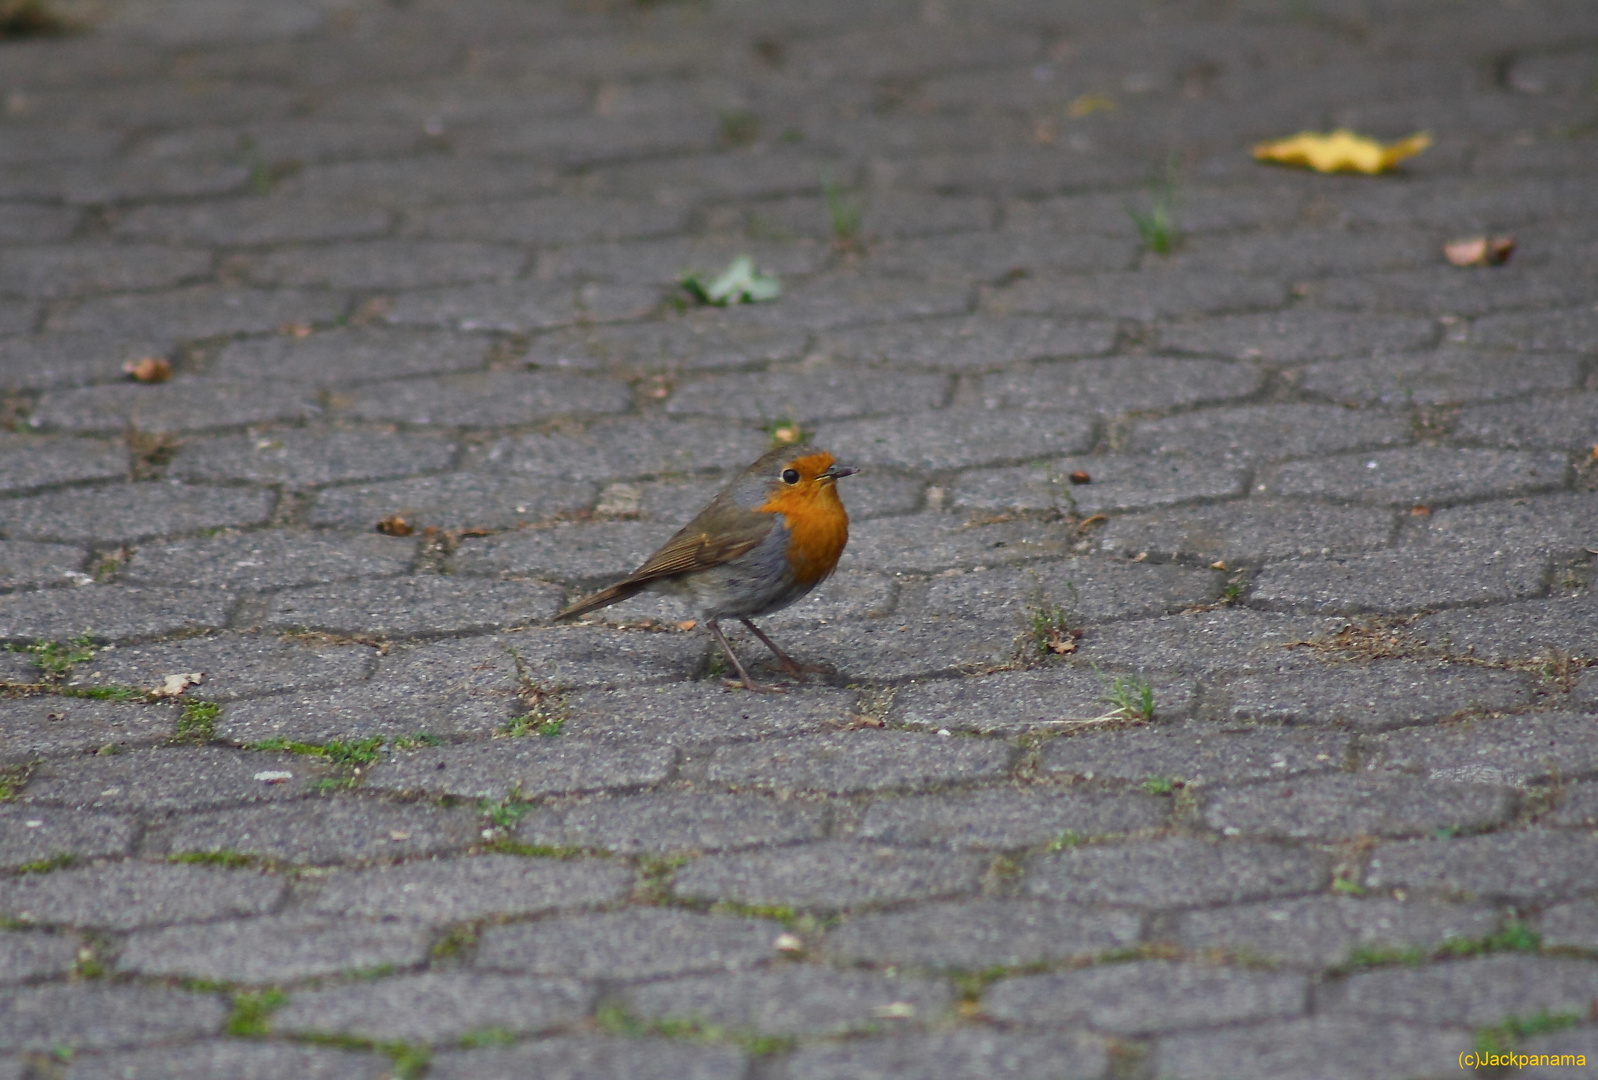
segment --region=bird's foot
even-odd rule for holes
[[[752,679],[722,679],[722,685],[728,689],[744,689],[753,693],[786,693],[788,688],[756,682]]]

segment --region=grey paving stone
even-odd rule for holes
[[[0,436],[0,491],[15,492],[63,483],[124,478],[128,472],[128,452],[126,446],[106,440],[66,439],[13,436]]]
[[[455,569],[461,573],[534,575],[548,579],[581,582],[591,586],[610,583],[624,577],[641,564],[672,535],[670,528],[655,521],[624,521],[562,522],[550,528],[464,539],[452,558]]]
[[[164,741],[175,733],[178,711],[168,706],[45,696],[0,701],[0,756],[9,764],[23,764],[40,757],[64,756],[113,747],[117,750]]]
[[[1471,327],[1471,340],[1482,345],[1494,347],[1537,350],[1572,350],[1591,353],[1598,345],[1598,316],[1587,305],[1535,312],[1508,312],[1486,316],[1474,321]]]
[[[1081,970],[999,980],[982,996],[982,1012],[997,1020],[1031,1026],[1086,1025],[1099,1030],[1123,1034],[1143,1034],[1301,1016],[1308,1011],[1309,981],[1300,974],[1241,970],[1155,961],[1095,966]]]
[[[785,965],[773,970],[679,979],[629,988],[622,993],[627,1008],[644,1018],[695,1018],[723,1028],[787,1035],[839,1035],[880,1026],[885,1013],[926,1024],[953,1010],[954,996],[946,983],[916,978],[898,978],[871,973],[833,972],[805,965]]]
[[[308,290],[268,290],[202,285],[164,292],[113,295],[83,300],[69,311],[50,318],[51,329],[91,331],[108,334],[134,336],[170,335],[179,338],[203,338],[227,334],[272,331],[287,323],[331,323],[345,311],[346,299],[342,294]]]
[[[1267,279],[1215,273],[1199,276],[1186,276],[1170,271],[1140,271],[1132,272],[1103,272],[1078,277],[1032,278],[984,295],[981,307],[997,315],[1030,314],[1081,317],[1122,318],[1144,322],[1188,315],[1249,311],[1279,307],[1286,299],[1285,285]]]
[[[862,211],[859,236],[872,247],[873,256],[880,250],[875,242],[931,234],[986,231],[994,224],[995,206],[989,198],[898,192],[873,193],[856,199]],[[751,231],[781,236],[807,236],[820,240],[831,239],[835,231],[827,199],[813,196],[792,196],[756,204],[748,211]],[[884,269],[875,257],[866,263],[868,268],[880,272]],[[904,263],[894,268],[902,271]]]
[[[1427,608],[1519,600],[1544,592],[1545,556],[1521,554],[1476,545],[1450,544],[1427,548],[1370,552],[1333,558],[1286,561],[1269,566],[1255,579],[1249,591],[1249,603],[1265,607],[1321,613],[1383,611],[1413,611]]]
[[[1518,955],[1507,955],[1468,959],[1414,969],[1396,968],[1352,974],[1338,989],[1328,1011],[1417,1022],[1491,1026],[1513,1016],[1579,1013],[1586,1008],[1598,983],[1598,966],[1588,960]]]
[[[1130,269],[1135,259],[1136,245],[1128,239],[1066,233],[962,232],[954,235],[925,237],[869,244],[866,266],[874,272],[921,277],[936,280],[971,280],[1000,284],[1012,277]],[[871,215],[868,211],[865,232],[872,232]]]
[[[478,968],[554,976],[631,981],[689,974],[732,971],[764,965],[780,955],[772,944],[783,931],[780,924],[766,920],[643,907],[627,910],[489,927],[480,938],[475,964]]]
[[[248,870],[225,870],[210,866],[141,862],[124,862],[34,874],[0,882],[0,910],[13,919],[29,924],[96,927],[120,932],[146,927],[207,921],[225,917],[262,915],[273,909],[281,898],[285,884],[281,878]]]
[[[9,245],[0,255],[0,292],[40,298],[57,298],[107,291],[161,288],[208,275],[213,257],[205,251],[149,245],[64,244],[60,245]]]
[[[309,392],[294,385],[254,383],[204,378],[186,378],[180,375],[170,383],[147,385],[126,383],[47,392],[27,421],[32,427],[84,432],[137,430],[151,432],[178,432],[232,427],[277,421],[293,422],[314,418],[320,411]]]
[[[263,625],[271,629],[292,630],[310,629],[336,633],[363,633],[387,636],[480,632],[547,618],[556,612],[561,591],[543,583],[477,579],[449,576],[419,576],[301,588],[276,594],[269,600]]]
[[[243,273],[254,283],[271,286],[324,286],[360,289],[401,289],[509,279],[516,276],[529,259],[524,251],[503,245],[419,240],[363,240],[311,247],[283,248],[240,260]]]
[[[1179,945],[1192,950],[1218,950],[1239,956],[1324,969],[1347,961],[1359,951],[1436,950],[1453,942],[1471,942],[1497,932],[1503,919],[1496,909],[1483,905],[1377,898],[1359,899],[1343,896],[1324,896],[1232,906],[1181,914],[1174,936]]]
[[[984,408],[956,408],[900,416],[822,423],[816,437],[841,460],[854,465],[875,465],[930,470],[997,464],[1089,450],[1093,443],[1095,425],[1092,417],[1068,411],[1015,413]]]
[[[0,1045],[14,1051],[77,1051],[125,1047],[219,1034],[229,1009],[220,995],[193,993],[162,987],[97,985],[80,983],[20,989],[6,994],[0,1007]]]
[[[927,282],[859,276],[848,272],[827,276],[820,275],[786,286],[780,303],[756,305],[746,317],[752,322],[770,326],[802,326],[818,331],[859,324],[894,322],[930,317],[964,315],[970,310],[970,289],[965,283]]]
[[[579,429],[565,425],[558,431],[513,436],[487,444],[469,457],[474,466],[487,470],[571,481],[632,479],[699,473],[709,469],[739,469],[755,459],[770,445],[769,437],[757,429],[732,427],[724,421],[667,420],[656,418],[629,418],[623,420],[591,422]]]
[[[1318,1018],[1174,1036],[1160,1041],[1155,1064],[1160,1075],[1185,1080],[1308,1080],[1335,1077],[1351,1080],[1377,1080],[1396,1075],[1441,1078],[1461,1053],[1470,1052],[1474,1039],[1469,1032],[1368,1019]]]
[[[832,331],[819,336],[816,351],[838,359],[961,372],[990,370],[1048,358],[1101,355],[1112,350],[1117,332],[1114,322],[1016,318],[1000,320],[973,316],[961,318],[940,318]]]
[[[261,523],[269,512],[274,499],[266,492],[165,483],[161,484],[128,484],[100,489],[72,489],[8,501],[5,529],[10,537],[45,540],[113,541]]]
[[[1598,718],[1573,711],[1470,719],[1440,727],[1418,728],[1394,732],[1366,742],[1363,747],[1366,767],[1419,774],[1430,779],[1471,784],[1503,784],[1519,787],[1560,778],[1584,776],[1598,770],[1598,752],[1590,738],[1598,728]]]
[[[846,723],[855,704],[854,695],[826,688],[797,688],[784,695],[755,695],[729,690],[716,683],[689,683],[575,694],[571,698],[565,734],[587,739],[650,744],[690,744],[761,738],[820,731]]]
[[[1060,605],[1073,626],[1131,617],[1163,614],[1214,600],[1219,594],[1223,576],[1215,571],[1097,558],[1074,558],[1062,562],[1034,563],[1025,567],[941,574],[931,584],[922,602],[927,611],[937,614],[992,618],[1006,615],[1025,623],[1038,609],[1051,603]]]
[[[673,893],[685,899],[828,910],[865,907],[973,893],[988,860],[975,855],[941,853],[841,842],[826,842],[774,851],[705,856],[676,873],[672,883]]]
[[[483,366],[490,343],[483,337],[414,329],[398,330],[380,327],[332,328],[305,336],[282,335],[231,342],[224,346],[211,362],[211,373],[228,379],[267,381],[285,380],[322,386],[337,386],[408,376],[472,370]]]
[[[556,1080],[600,1080],[605,1077],[629,1076],[641,1080],[741,1080],[748,1061],[742,1052],[730,1046],[696,1045],[660,1038],[573,1038],[541,1040],[512,1047],[436,1054],[429,1071],[434,1080],[514,1080],[531,1075]]]
[[[318,199],[276,197],[269,199],[241,199],[189,204],[145,205],[132,208],[115,224],[114,233],[121,238],[156,240],[172,243],[246,245],[345,240],[381,234],[391,228],[392,213],[373,205],[345,204]]]
[[[1237,459],[1262,463],[1294,457],[1308,457],[1363,447],[1374,448],[1407,442],[1412,434],[1407,418],[1383,413],[1308,404],[1273,404],[1208,410],[1137,422],[1119,448],[1131,452],[1146,452]]]
[[[542,914],[563,909],[591,906],[625,899],[633,879],[633,869],[622,864],[597,860],[572,861],[500,855],[487,855],[469,858],[403,864],[328,876],[309,883],[309,894],[301,899],[307,909],[328,916],[342,915],[386,920],[403,920],[439,925],[495,916],[510,917]]]
[[[1593,1064],[1590,1054],[1592,1043],[1591,1029],[1576,1028],[1527,1038],[1517,1044],[1517,1051],[1523,1050],[1529,1056],[1533,1054],[1546,1055],[1540,1059],[1545,1063],[1538,1065],[1528,1065],[1525,1075],[1542,1080],[1562,1074],[1569,1075],[1573,1068],[1579,1068],[1578,1062],[1585,1060],[1587,1069],[1592,1070]]]
[[[706,775],[709,783],[790,791],[817,791],[839,793],[916,788],[997,778],[1007,771],[1015,754],[1013,748],[995,740],[955,739],[920,733],[864,730],[722,747],[713,752]]]
[[[247,753],[215,747],[187,747],[143,750],[46,762],[31,773],[24,799],[29,804],[70,807],[75,809],[167,813],[182,813],[206,808],[288,800],[302,797],[333,770],[324,763],[302,755]]]
[[[1556,948],[1563,946],[1591,951],[1598,940],[1598,905],[1591,901],[1575,901],[1551,906],[1544,911],[1537,924],[1543,944]]]
[[[129,817],[32,806],[21,807],[0,805],[0,864],[9,869],[65,858],[77,860],[131,854],[136,823]]]
[[[27,166],[12,166],[0,175],[0,189],[8,198],[61,199],[71,204],[90,205],[153,198],[177,198],[225,194],[239,191],[249,180],[249,170],[236,164],[151,161],[123,159],[106,162],[56,162]]]
[[[1019,901],[976,900],[957,903],[928,903],[907,911],[853,916],[828,935],[823,948],[827,955],[840,961],[977,971],[1085,958],[1132,946],[1139,938],[1142,919],[1130,911],[1093,911],[1066,905]]]
[[[1103,456],[1058,457],[1044,464],[964,472],[955,483],[953,506],[966,509],[1059,511],[1088,515],[1183,503],[1191,500],[1236,497],[1246,493],[1247,471],[1219,460],[1200,461],[1177,457]],[[1091,479],[1089,484],[1072,483],[1071,474],[1085,471]]]
[[[37,330],[42,313],[41,305],[36,302],[10,298],[0,299],[0,333],[9,334],[22,334]]]
[[[42,243],[65,240],[72,234],[82,217],[82,211],[74,208],[41,204],[16,203],[6,205],[0,212],[0,238],[12,243]]]
[[[421,805],[405,805],[350,798],[327,798],[190,814],[147,833],[142,842],[146,851],[162,854],[234,852],[289,863],[313,865],[355,862],[379,862],[462,849],[479,837],[475,816],[471,810]]]
[[[426,213],[421,228],[430,236],[543,246],[656,236],[680,231],[688,220],[685,206],[642,200],[555,195],[545,195],[526,199],[485,201],[441,207]]]
[[[1134,356],[1052,363],[984,376],[973,397],[989,408],[1068,408],[1114,415],[1140,410],[1163,409],[1248,397],[1262,387],[1264,374],[1256,365],[1213,360]]]
[[[1175,837],[1143,843],[1076,848],[1034,859],[1021,888],[1026,896],[1079,903],[1134,905],[1147,908],[1196,907],[1318,892],[1329,883],[1328,859],[1316,851],[1249,842],[1216,843],[1198,839]]]
[[[566,689],[607,688],[691,679],[704,665],[705,643],[698,635],[617,630],[598,627],[577,626],[553,628],[530,628],[501,639],[521,658],[531,676],[545,687]]]
[[[1593,443],[1591,433],[1598,424],[1598,394],[1587,392],[1564,392],[1556,396],[1466,409],[1460,413],[1453,426],[1453,436],[1459,440],[1493,446],[1520,448],[1542,447],[1576,452],[1589,451]]]
[[[1589,827],[1598,823],[1598,786],[1588,782],[1571,785],[1557,800],[1555,807],[1545,820],[1554,825],[1581,827]]]
[[[1186,557],[1207,562],[1222,561],[1231,564],[1359,552],[1386,546],[1395,534],[1396,515],[1390,510],[1271,499],[1251,499],[1213,505],[1174,508],[1112,518],[1098,534],[1098,549],[1106,553],[1133,555],[1142,552],[1174,558]]]
[[[245,480],[260,483],[282,483],[295,487],[359,480],[380,480],[445,469],[452,463],[457,445],[447,438],[421,433],[398,434],[392,431],[279,429],[242,435],[190,441],[169,470],[169,474],[187,480]]]
[[[1169,262],[1174,266],[1195,273],[1239,273],[1288,277],[1296,281],[1430,265],[1436,258],[1436,242],[1428,232],[1414,229],[1348,230],[1337,228],[1301,228],[1292,230],[1218,236],[1176,252]]]
[[[1515,810],[1515,800],[1508,788],[1419,780],[1408,777],[1380,777],[1332,773],[1211,794],[1203,812],[1206,823],[1226,835],[1342,841],[1369,835],[1388,837],[1416,836],[1439,830],[1476,831],[1505,823]]]
[[[142,543],[117,576],[128,583],[168,584],[210,589],[247,591],[334,582],[346,579],[392,577],[409,571],[415,553],[416,541],[370,533],[313,533],[272,530],[267,532],[225,533],[209,537]]]
[[[526,359],[541,366],[582,370],[685,370],[716,369],[799,358],[804,352],[809,334],[801,327],[751,325],[738,311],[719,308],[688,312],[683,318],[668,321],[606,326],[598,325],[561,329],[534,338],[529,348]]]
[[[81,569],[87,558],[86,549],[63,544],[38,543],[23,541],[0,541],[0,588],[12,589],[21,586],[66,584],[81,585],[85,577]]]
[[[587,320],[602,321],[635,318],[649,313],[661,300],[657,286],[590,284],[579,289],[568,283],[514,281],[410,290],[397,297],[386,318],[392,324],[447,327],[468,331],[530,332],[575,324]]]
[[[1573,390],[1581,383],[1581,358],[1570,354],[1537,354],[1508,356],[1487,351],[1446,350],[1405,356],[1344,360],[1310,365],[1298,372],[1294,381],[1306,394],[1348,404],[1372,403],[1398,407],[1449,404],[1516,397],[1537,392]]]
[[[766,236],[756,239],[740,236],[688,237],[582,244],[539,253],[536,272],[537,279],[592,279],[665,289],[677,286],[690,274],[712,282],[736,257],[749,256],[759,272],[783,279],[815,273],[825,265],[829,249],[812,239]]]
[[[1332,456],[1277,466],[1260,479],[1265,490],[1273,494],[1344,499],[1375,503],[1431,505],[1497,496],[1526,495],[1564,486],[1568,464],[1565,456],[1533,452],[1467,448],[1411,447]]]
[[[394,756],[372,769],[367,784],[372,788],[400,792],[437,792],[471,798],[500,799],[516,795],[530,798],[547,795],[634,788],[661,783],[671,774],[676,752],[666,747],[622,748],[578,739],[528,736],[519,740],[425,748]]]
[[[865,568],[884,571],[931,572],[957,567],[973,568],[1007,564],[1067,552],[1071,539],[1059,529],[1036,521],[1009,521],[987,524],[966,520],[964,516],[932,512],[851,524],[850,542],[840,561],[840,569]]]
[[[391,1060],[379,1054],[280,1043],[250,1042],[236,1039],[74,1058],[67,1074],[73,1080],[125,1080],[126,1076],[156,1075],[175,1080],[200,1080],[223,1075],[239,1080],[273,1080],[280,1077],[299,1077],[308,1080],[380,1080],[389,1074]]]
[[[9,931],[0,934],[0,983],[17,983],[62,976],[72,969],[83,943],[75,935],[44,932]]]
[[[1170,800],[1129,793],[1077,792],[1066,789],[1036,788],[998,788],[958,794],[914,796],[876,801],[867,807],[857,826],[844,832],[858,839],[897,844],[929,844],[954,848],[1007,849],[1047,843],[1072,833],[1084,838],[1158,828],[1170,822]]]
[[[1159,346],[1176,352],[1290,363],[1373,354],[1400,354],[1433,345],[1438,331],[1431,319],[1361,312],[1357,314],[1296,307],[1282,312],[1217,317],[1172,324],[1159,329]]]
[[[590,848],[630,855],[692,850],[719,851],[822,839],[829,816],[824,806],[747,796],[672,792],[599,800],[536,811],[521,822],[515,833],[522,842],[535,845]]]
[[[509,528],[592,507],[597,492],[593,483],[570,483],[534,477],[487,475],[467,472],[332,488],[321,491],[310,513],[311,524],[369,528],[390,515],[399,514],[417,530],[431,525],[443,529]]]
[[[1598,598],[1591,593],[1493,606],[1479,610],[1437,613],[1418,620],[1409,630],[1416,639],[1451,652],[1488,660],[1529,657],[1548,654],[1552,650],[1587,657],[1598,656],[1598,626],[1594,613],[1598,608]]]
[[[387,1041],[435,1044],[451,1042],[473,1031],[493,1029],[522,1034],[552,1029],[580,1020],[591,1008],[594,993],[579,983],[493,975],[436,973],[385,979],[363,985],[315,990],[294,995],[286,1006],[272,1015],[272,1027],[277,1033],[330,1033]]]
[[[127,939],[115,963],[118,971],[152,977],[183,977],[224,983],[279,984],[380,968],[410,968],[427,961],[432,937],[426,927],[412,922],[382,922],[298,914],[274,914],[255,918],[136,932]]]
[[[419,425],[453,425],[485,427],[525,424],[565,414],[619,413],[628,410],[632,395],[624,384],[564,373],[497,371],[478,374],[459,374],[374,384],[349,391],[348,413],[367,420],[387,420]]]
[[[71,678],[73,685],[133,685],[152,689],[163,686],[167,674],[200,672],[205,678],[190,696],[219,701],[286,690],[335,685],[363,680],[371,673],[374,657],[369,649],[353,645],[323,644],[247,634],[192,638],[100,649],[93,664],[78,665]]]
[[[1222,609],[1105,626],[1081,639],[1077,656],[1086,662],[1113,665],[1147,673],[1165,669],[1185,672],[1277,670],[1285,666],[1302,666],[1310,662],[1285,647],[1295,643],[1333,634],[1348,624],[1343,620],[1297,616],[1235,608]]]
[[[913,684],[896,692],[886,719],[892,724],[917,729],[1013,734],[1031,731],[1068,731],[1104,713],[1111,707],[1105,700],[1115,678],[1077,669],[1046,669]],[[1193,680],[1157,678],[1150,684],[1154,692],[1156,716],[1162,720],[1180,719],[1192,714],[1197,690]]]
[[[1534,550],[1562,557],[1578,556],[1587,548],[1598,545],[1598,497],[1588,490],[1457,507],[1437,512],[1426,520],[1425,537],[1490,543],[1513,550]]]
[[[667,402],[666,411],[672,415],[702,414],[758,421],[788,420],[807,422],[880,413],[918,411],[943,404],[948,391],[948,379],[943,375],[887,373],[858,368],[835,368],[810,371],[786,371],[722,375],[682,385]]]
[[[855,1040],[836,1045],[816,1044],[799,1049],[789,1060],[788,1067],[793,1080],[880,1080],[891,1077],[915,1080],[1083,1080],[1102,1076],[1110,1059],[1103,1044],[1086,1035],[1026,1035],[994,1032],[983,1029],[965,1029],[935,1035]]]
[[[123,378],[122,366],[125,361],[154,355],[167,356],[174,348],[174,339],[96,333],[56,332],[0,339],[0,387],[8,391],[48,389]],[[21,334],[28,327],[17,327],[5,332]]]
[[[1207,698],[1206,706],[1230,720],[1254,720],[1270,723],[1329,723],[1366,731],[1445,720],[1459,712],[1512,709],[1532,703],[1531,688],[1523,674],[1458,665],[1390,660],[1357,665],[1345,663],[1267,674],[1244,676],[1229,681],[1222,691]]]
[[[1372,888],[1514,900],[1552,900],[1594,889],[1598,876],[1598,865],[1594,859],[1598,841],[1589,836],[1535,829],[1445,840],[1406,841],[1377,849],[1370,858],[1365,883]]]
[[[1153,776],[1179,780],[1192,787],[1270,779],[1337,770],[1353,742],[1347,734],[1308,728],[1293,728],[1263,725],[1223,726],[1211,723],[1184,722],[1117,731],[1092,732],[1050,742],[1043,750],[1042,766],[1046,771],[1075,777],[1141,781]]]
[[[1579,304],[1587,298],[1588,283],[1555,267],[1523,265],[1506,274],[1493,269],[1458,269],[1451,267],[1433,267],[1329,279],[1308,293],[1311,298],[1329,307],[1354,310],[1395,311],[1416,314],[1476,315],[1527,307],[1557,307]]]

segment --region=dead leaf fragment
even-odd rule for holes
[[[1432,511],[1429,506],[1421,505],[1416,505],[1411,508],[1410,513],[1411,517],[1426,517],[1431,515]]]
[[[280,334],[298,339],[309,337],[315,330],[310,324],[302,322],[286,322],[279,327]]]
[[[1451,264],[1460,267],[1488,265],[1500,265],[1508,261],[1516,246],[1516,240],[1510,236],[1478,236],[1451,241],[1443,246],[1444,255]]]
[[[184,673],[182,674],[169,674],[164,677],[162,686],[152,691],[151,696],[157,698],[175,697],[181,695],[190,687],[199,684],[203,678],[203,673]]]
[[[164,357],[148,356],[135,359],[130,359],[123,364],[122,370],[136,381],[143,383],[161,383],[169,380],[172,374],[171,364]]]
[[[1387,144],[1346,129],[1339,129],[1328,133],[1304,132],[1282,139],[1256,144],[1251,155],[1257,160],[1289,165],[1303,166],[1322,173],[1347,172],[1374,174],[1386,171],[1406,159],[1422,152],[1431,145],[1432,137],[1424,132]]]
[[[387,535],[401,537],[411,535],[414,531],[414,527],[401,516],[397,514],[393,514],[378,521],[375,527],[377,532]]]
[[[691,619],[687,619],[679,622],[675,624],[676,628],[684,632],[693,630],[697,625],[697,620]]]
[[[804,950],[804,944],[801,938],[791,933],[781,933],[773,941],[773,946],[776,950],[784,952],[800,952]]]
[[[1080,469],[1069,474],[1069,481],[1075,485],[1085,485],[1091,483],[1091,475],[1087,472]]]
[[[1074,118],[1079,118],[1087,116],[1099,111],[1113,111],[1117,106],[1115,101],[1106,95],[1094,93],[1088,93],[1078,97],[1070,103],[1067,110],[1069,115]]]

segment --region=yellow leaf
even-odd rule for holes
[[[1105,95],[1094,93],[1090,93],[1079,96],[1068,105],[1068,113],[1071,117],[1078,118],[1086,116],[1099,111],[1110,111],[1116,108],[1116,102],[1111,98]]]
[[[1431,135],[1422,133],[1385,145],[1376,140],[1344,129],[1329,133],[1303,132],[1284,139],[1258,144],[1252,151],[1257,160],[1304,166],[1320,172],[1357,172],[1372,174],[1383,172],[1405,159],[1420,153],[1432,144]]]

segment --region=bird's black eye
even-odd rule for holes
[[[790,485],[797,484],[800,479],[800,475],[797,470],[790,468],[783,471],[781,478],[784,482]]]

